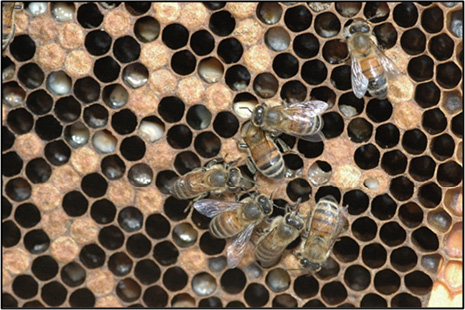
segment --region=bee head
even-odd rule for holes
[[[254,202],[249,202],[251,203],[247,203],[246,207],[244,209],[243,214],[246,219],[250,221],[259,219],[262,213],[261,207],[257,204]]]
[[[301,258],[300,261],[301,266],[310,271],[311,272],[316,272],[320,270],[322,266],[318,263],[313,263],[309,261],[309,260],[305,258]]]
[[[260,205],[265,215],[269,215],[271,214],[273,210],[272,203],[267,197],[263,195],[259,195],[259,196],[257,199],[258,204]]]
[[[211,175],[210,180],[212,186],[217,187],[223,187],[226,183],[228,181],[226,172],[222,170],[217,170]]]
[[[287,225],[294,227],[299,231],[303,229],[303,225],[304,225],[303,221],[293,213],[291,213],[285,215],[285,221]]]
[[[264,112],[265,112],[265,108],[264,104],[260,104],[256,106],[252,114],[252,121],[254,125],[259,127],[263,122]]]
[[[346,39],[352,36],[353,34],[358,33],[370,33],[372,32],[372,28],[370,24],[367,21],[359,19],[350,19],[345,25],[344,31],[344,35]]]
[[[240,169],[236,167],[234,167],[229,169],[229,175],[227,181],[227,186],[230,188],[235,188],[240,187],[242,176]]]

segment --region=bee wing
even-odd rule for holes
[[[313,142],[319,142],[323,140],[325,138],[323,133],[320,131],[316,133],[311,135],[303,136],[295,136],[298,138],[306,141]],[[321,121],[323,121],[322,119]]]
[[[286,105],[283,109],[284,111],[291,110],[301,109],[300,113],[296,113],[294,114],[298,115],[303,118],[314,117],[319,115],[326,111],[329,105],[325,102],[320,100],[310,100],[312,101],[308,101],[293,103]]]
[[[242,203],[238,202],[232,202],[210,199],[203,199],[198,201],[193,204],[194,208],[200,213],[210,218],[215,216],[221,213],[237,209],[237,208],[241,207]]]
[[[353,91],[356,97],[360,99],[363,97],[366,92],[368,85],[369,81],[368,80],[362,72],[362,70],[360,64],[357,59],[353,56],[351,58],[351,80]]]
[[[244,254],[247,247],[247,244],[254,230],[255,226],[253,224],[248,226],[240,233],[236,236],[227,249],[227,260],[229,268],[234,268],[238,265],[242,258]]]
[[[388,79],[393,79],[400,75],[402,75],[401,74],[397,67],[392,61],[389,57],[387,57],[384,53],[379,47],[374,44],[374,49],[377,57],[383,67]]]

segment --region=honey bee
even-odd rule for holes
[[[339,206],[334,197],[330,196],[326,196],[317,203],[311,212],[307,220],[302,240],[297,253],[295,254],[299,260],[302,267],[310,272],[316,272],[324,265],[338,236],[345,228],[347,209]]]
[[[235,162],[226,163],[219,159],[214,159],[207,163],[205,167],[199,167],[187,173],[179,178],[170,186],[169,191],[176,199],[185,200],[194,198],[195,200],[201,199],[209,193],[218,195],[227,190],[233,192],[245,188],[247,180],[251,182],[253,181],[243,176],[239,168],[230,166]]]
[[[247,149],[249,155],[246,161],[248,169],[254,174],[257,170],[267,177],[269,178],[278,179],[284,177],[284,162],[283,157],[274,141],[269,138],[262,129],[253,125],[252,122],[248,121],[242,126],[241,135],[245,143],[240,143],[239,147]],[[278,141],[284,149],[289,149],[280,139]]]
[[[2,5],[2,51],[7,47],[14,37],[15,31],[15,16],[16,10],[20,10],[23,8],[23,4],[20,2],[3,2]]]
[[[372,26],[366,21],[360,20],[355,20],[344,28],[344,33],[351,56],[351,79],[353,91],[357,98],[362,98],[367,90],[375,97],[381,100],[387,98],[388,86],[388,81],[396,78],[401,75],[394,63],[380,50],[377,44],[377,40],[372,30]]]
[[[194,203],[194,208],[203,215],[213,218],[209,225],[210,233],[215,237],[221,239],[234,238],[227,248],[227,260],[229,268],[235,268],[239,263],[247,247],[247,244],[254,230],[255,226],[262,222],[267,216],[271,215],[273,208],[272,200],[261,194],[257,194],[245,198],[238,202],[231,202],[209,199],[203,199]]]
[[[293,210],[292,211],[289,207],[285,216],[276,216],[273,220],[263,236],[261,236],[257,243],[255,250],[255,259],[260,263],[262,267],[269,267],[274,265],[280,258],[283,252],[289,244],[295,240],[300,234],[304,226],[304,220],[298,212],[300,202],[300,198]]]
[[[320,115],[327,110],[328,106],[326,102],[318,100],[312,100],[310,101],[292,103],[274,106],[267,106],[265,103],[257,105],[252,113],[252,121],[254,125],[266,131],[270,132],[273,136],[277,136],[282,133],[294,136],[304,140],[316,142],[321,141],[321,136],[320,132],[323,127],[323,120]]]

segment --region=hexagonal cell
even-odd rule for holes
[[[378,43],[381,48],[387,49],[391,48],[396,44],[398,35],[396,30],[392,24],[387,22],[380,25],[375,26],[373,30],[374,33],[378,39]]]
[[[330,305],[335,305],[343,302],[347,297],[347,291],[343,284],[341,282],[337,281],[333,281],[324,285],[321,290],[322,299],[327,303]]]
[[[452,223],[452,217],[444,210],[445,209],[439,208],[429,212],[427,218],[429,224],[439,232],[444,233],[448,231]]]
[[[416,266],[418,259],[417,255],[414,250],[413,250],[409,247],[404,246],[393,250],[390,256],[390,261],[392,266],[397,270],[401,272],[405,272],[410,270],[414,268]]]
[[[28,63],[19,68],[17,75],[18,76],[18,80],[26,87],[30,89],[34,89],[38,87],[43,83],[45,76],[43,71],[37,64],[33,63]]]
[[[325,12],[325,13],[318,14],[315,19],[315,24],[314,26],[316,31],[318,35],[324,38],[330,38],[335,36],[340,31],[341,25],[339,20],[333,13],[329,12]]]
[[[453,35],[459,38],[463,38],[463,11],[461,10],[456,10],[449,13],[448,12],[448,17],[446,18],[447,28]]]
[[[212,57],[209,57],[204,59],[199,63],[197,71],[198,70],[199,75],[205,82],[209,83],[213,83],[217,82],[222,78],[224,71],[224,67],[222,63],[216,58]]]
[[[288,29],[294,32],[300,32],[309,28],[311,24],[312,20],[312,15],[308,9],[302,5],[298,5],[300,6],[295,6],[287,9],[284,16],[284,21]]]
[[[229,11],[220,11],[212,14],[210,18],[209,25],[210,30],[214,33],[219,36],[226,36],[230,34],[234,29],[236,25],[235,19],[234,18]]]
[[[433,77],[434,62],[428,55],[423,55],[418,57],[412,58],[409,62],[407,70],[410,77],[415,81],[420,82],[428,80]]]
[[[146,43],[151,42],[157,39],[159,35],[160,31],[160,25],[158,21],[152,17],[148,16],[140,17],[135,23],[134,28],[134,33],[137,39],[139,39],[142,43]]]
[[[316,162],[311,165],[308,171],[308,178],[313,185],[316,186],[320,186],[326,183],[330,180],[332,173],[332,169],[330,165],[326,162],[317,160]]]
[[[297,295],[298,296],[303,299],[307,299],[312,297],[316,295],[318,293],[319,289],[319,283],[313,276],[309,276],[303,275],[304,276],[300,276],[294,280],[294,290]]]
[[[385,244],[390,247],[398,246],[404,242],[406,238],[406,231],[396,222],[387,222],[389,223],[385,223],[380,229],[380,233],[379,231],[380,238],[383,242]]]
[[[434,82],[431,81],[426,83],[420,84],[418,84],[415,89],[415,101],[423,108],[428,108],[436,105],[439,101],[441,94],[441,92]]]
[[[146,306],[151,307],[164,307],[167,305],[168,301],[168,295],[164,289],[157,285],[155,285],[146,289],[143,295],[143,300]]]
[[[252,307],[261,307],[268,303],[269,299],[269,293],[267,289],[262,285],[258,283],[250,283],[247,287],[244,293],[244,298],[247,304]]]
[[[444,203],[448,210],[454,214],[455,215],[461,215],[462,213],[462,187],[457,187],[459,188],[448,189],[445,193],[443,200]]]
[[[369,122],[362,118],[356,118],[352,120],[351,120],[347,128],[348,133],[349,137],[353,142],[358,143],[366,142],[367,141],[371,138],[373,127]]]
[[[257,7],[256,13],[259,20],[264,23],[270,25],[276,24],[280,19],[282,15],[282,7],[277,3],[268,3],[264,2],[266,3],[260,3]]]
[[[363,261],[368,267],[373,268],[379,268],[385,264],[387,255],[385,249],[382,245],[377,243],[373,243],[365,246],[362,251],[362,257]]]
[[[290,45],[291,39],[290,41],[290,37],[288,33],[284,28],[280,27],[273,27],[269,29],[268,29],[266,33],[265,34],[265,42],[268,47],[272,50],[278,52],[286,50]]]
[[[377,291],[383,294],[387,295],[395,293],[400,287],[400,279],[399,275],[390,269],[385,269],[376,273],[375,277],[374,278],[374,285]]]
[[[351,17],[355,15],[360,11],[362,4],[357,2],[336,2],[335,6],[337,11],[341,16],[350,18]]]
[[[407,166],[407,158],[401,151],[397,150],[392,150],[394,151],[387,152],[383,154],[381,161],[381,166],[385,172],[386,171],[389,175],[395,175],[400,174],[404,172]]]
[[[348,287],[356,291],[362,291],[368,287],[371,281],[371,276],[368,270],[364,267],[360,265],[353,265],[346,269],[344,276],[344,280]]]
[[[299,35],[294,38],[293,43],[293,49],[297,56],[298,56],[305,59],[313,57],[317,55],[319,48],[319,41],[314,35],[310,33],[305,33]]]
[[[378,23],[385,20],[389,15],[390,11],[389,6],[384,2],[374,2],[372,3],[366,3],[364,9],[363,13],[367,20],[369,20],[373,23]]]
[[[336,242],[334,246],[333,251],[334,254],[337,259],[342,262],[350,262],[356,260],[358,257],[360,248],[357,242],[353,239],[352,238],[343,236]]]
[[[424,33],[420,30],[416,28],[414,28],[404,32],[401,37],[400,43],[403,50],[407,53],[411,55],[417,55],[421,53],[425,50],[426,44],[426,37]]]
[[[382,297],[377,294],[373,293],[368,293],[370,294],[366,294],[362,299],[360,305],[362,307],[372,308],[377,307],[387,307],[387,301]]]
[[[439,246],[439,241],[437,235],[430,230],[429,228],[425,227],[420,227],[413,232],[411,236],[412,241],[415,246],[421,251],[426,252],[433,252],[437,250]]]
[[[418,298],[411,295],[407,293],[401,293],[393,297],[391,303],[391,307],[421,307],[421,302]]]
[[[413,26],[416,22],[418,18],[418,11],[416,7],[413,3],[405,2],[407,3],[402,3],[397,5],[394,9],[393,14],[394,21],[400,26],[404,28],[407,28]]]
[[[326,280],[336,277],[339,273],[340,269],[340,267],[337,261],[330,257],[328,257],[328,258],[322,267],[316,274],[316,275],[319,279]]]
[[[462,72],[458,66],[453,62],[448,62],[440,64],[436,67],[436,80],[438,84],[444,88],[448,89],[452,89],[458,85],[462,78]]]
[[[416,226],[420,225],[423,219],[423,212],[421,208],[414,202],[408,202],[408,203],[401,205],[398,212],[398,215],[400,219],[404,225],[410,228],[416,227]]]
[[[170,291],[172,292],[181,290],[187,285],[188,281],[188,276],[187,274],[182,268],[178,267],[172,267],[168,269],[164,272],[163,279],[163,283],[166,288]]]
[[[422,14],[421,19],[421,23],[423,27],[427,32],[432,33],[436,33],[440,31],[443,27],[444,23],[444,19],[443,12],[440,7],[436,6],[432,6],[432,7],[425,9]]]
[[[13,81],[6,83],[2,84],[2,103],[6,105],[8,107],[13,108],[19,106],[24,105],[26,94],[25,90],[15,81]]]

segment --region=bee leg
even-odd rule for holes
[[[241,141],[237,141],[237,145],[238,147],[243,149],[248,148],[247,144]]]
[[[276,137],[275,142],[279,144],[279,145],[283,150],[284,153],[286,153],[290,151],[291,151],[291,149],[284,141],[279,138],[277,138]]]
[[[205,166],[205,168],[210,168],[215,165],[220,161],[220,160],[216,158],[214,159],[213,159],[208,162],[207,163]]]
[[[191,212],[193,208],[193,204],[197,201],[206,197],[206,194],[202,194],[191,200],[184,210],[184,213],[191,213]]]
[[[257,170],[255,165],[253,161],[249,158],[251,157],[247,157],[246,162],[247,167],[252,174],[255,174]]]

